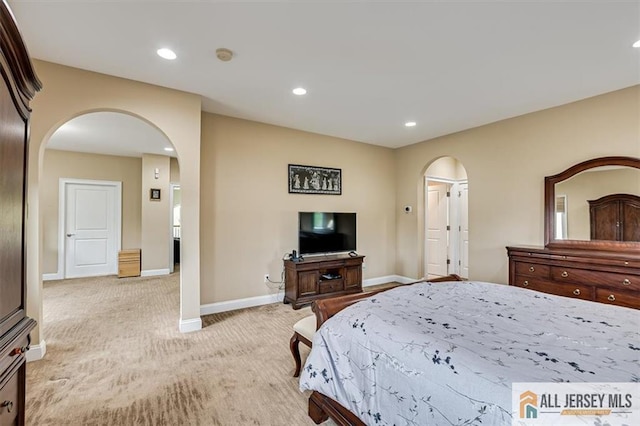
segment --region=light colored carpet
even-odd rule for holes
[[[294,322],[312,313],[308,307],[296,311],[280,303],[203,317],[203,330],[186,334],[178,332],[179,304],[178,274],[166,277],[126,278],[107,277],[46,282],[44,286],[44,332],[47,348],[46,359],[28,364],[26,416],[29,425],[314,425],[307,415],[307,393],[299,392],[297,379],[292,377],[294,366],[288,345]],[[304,358],[308,352],[305,346],[300,346]]]

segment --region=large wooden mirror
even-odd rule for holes
[[[586,248],[596,250],[621,250],[640,251],[640,158],[628,157],[602,157],[577,164],[556,175],[545,178],[545,246],[553,248]]]

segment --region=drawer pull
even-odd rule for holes
[[[631,283],[629,279],[624,279],[622,283],[623,285],[628,286],[631,284]]]
[[[567,275],[569,275],[567,271],[563,271],[561,274],[561,277],[565,278],[569,276]]]
[[[526,279],[523,283],[523,286],[526,287],[529,285],[528,279],[527,281]]]
[[[607,298],[607,300],[612,302],[616,300],[614,295],[612,294],[610,294]]]
[[[534,272],[535,270],[534,266],[530,266],[529,270],[530,272]]]
[[[12,401],[10,401],[4,400],[0,406],[0,407],[5,408],[7,409],[7,413],[11,413],[13,406],[14,405]]]
[[[28,349],[25,347],[17,347],[19,348],[15,348],[11,351],[10,356],[20,355],[25,353]]]
[[[575,289],[573,292],[573,294],[577,296],[581,294],[580,289]]]

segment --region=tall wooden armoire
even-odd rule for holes
[[[611,194],[598,199],[589,201],[590,211],[590,218],[591,240],[597,240],[622,241],[640,241],[640,197],[630,194]]]
[[[2,1],[0,5],[0,71],[2,75],[0,86],[0,425],[25,425],[25,401],[26,355],[30,341],[29,333],[37,323],[26,315],[26,246],[25,222],[27,211],[26,206],[28,146],[30,109],[29,102],[41,87],[12,14],[6,2]]]

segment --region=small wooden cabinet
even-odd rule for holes
[[[507,247],[509,259],[509,284],[542,292],[640,309],[640,256],[633,253],[579,250],[571,249],[553,249],[537,247]]]
[[[141,272],[141,249],[128,249],[119,251],[118,256],[118,278],[129,277],[135,277],[140,276]]]
[[[298,309],[302,306],[308,304],[317,299],[346,294],[362,292],[362,266],[365,256],[357,256],[337,255],[335,256],[327,256],[315,257],[296,262],[289,260],[284,260],[285,276],[285,290],[284,303],[291,303],[294,309]]]

